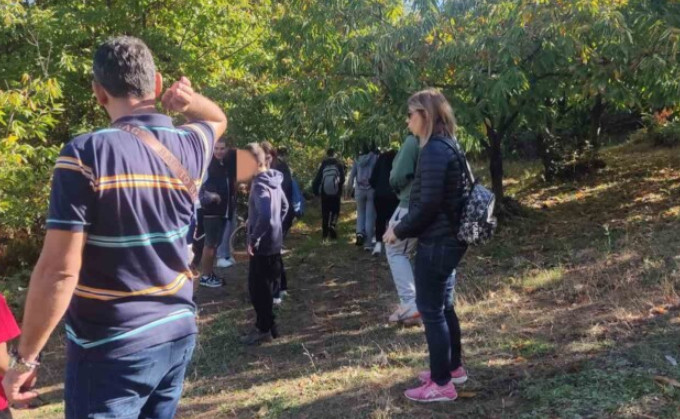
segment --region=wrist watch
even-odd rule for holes
[[[18,353],[17,349],[13,349],[10,353],[9,369],[16,371],[22,374],[24,373],[31,372],[37,368],[41,364],[36,361],[27,361],[22,357]]]

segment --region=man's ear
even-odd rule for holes
[[[98,83],[93,81],[92,86],[93,92],[96,98],[98,103],[103,106],[107,105],[109,101],[108,94],[104,88]]]
[[[161,73],[157,72],[155,74],[155,97],[156,99],[160,97],[162,93],[163,85],[163,81]]]

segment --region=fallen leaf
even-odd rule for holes
[[[461,398],[473,398],[477,396],[477,393],[475,392],[467,391],[463,391],[458,393],[458,397]]]
[[[650,310],[650,314],[655,315],[662,315],[666,313],[667,311],[668,310],[664,307],[662,306],[658,306],[651,309]]]
[[[677,366],[678,364],[677,360],[673,357],[669,355],[665,355],[665,359],[673,366]]]
[[[666,377],[660,376],[656,376],[652,379],[658,383],[660,384],[669,385],[678,388],[680,388],[680,382],[674,379]]]
[[[515,363],[526,363],[527,361],[527,359],[523,357],[519,356],[512,361]]]

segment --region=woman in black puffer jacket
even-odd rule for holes
[[[405,395],[410,399],[423,402],[454,400],[457,396],[454,383],[463,383],[468,377],[461,363],[460,327],[451,296],[453,272],[467,249],[467,245],[456,238],[458,232],[466,187],[465,173],[465,157],[455,138],[455,121],[450,105],[442,94],[436,90],[430,89],[415,93],[408,101],[408,127],[419,138],[421,150],[409,203],[409,213],[395,226],[386,232],[384,239],[388,244],[398,238],[418,237],[418,244],[415,265],[416,304],[424,323],[430,358],[430,370],[419,374],[423,386],[405,391]]]

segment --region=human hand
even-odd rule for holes
[[[6,396],[10,404],[15,403],[26,403],[38,396],[37,392],[30,390],[35,384],[36,380],[36,369],[23,373],[13,369],[9,369],[6,373],[2,381],[2,385]]]
[[[182,76],[179,81],[174,82],[165,92],[162,96],[161,103],[164,109],[180,113],[186,112],[189,108],[193,101],[195,93],[191,85],[191,83],[186,77]]]
[[[391,244],[395,243],[398,239],[394,233],[393,227],[389,227],[383,236],[383,242],[387,244]]]
[[[247,254],[250,256],[254,256],[254,252],[253,247],[251,244],[248,244],[247,249]]]

